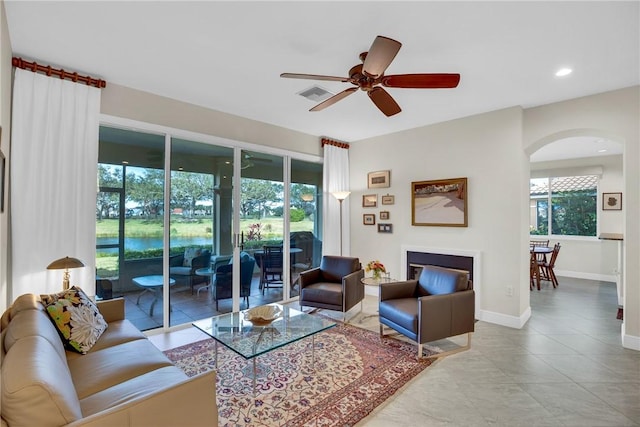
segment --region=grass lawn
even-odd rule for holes
[[[212,237],[213,224],[211,218],[186,219],[181,217],[171,217],[171,237]],[[126,237],[132,237],[163,238],[163,218],[149,220],[136,218],[127,218],[125,222]],[[270,217],[258,220],[254,219],[241,219],[240,228],[246,239],[249,233],[250,226],[257,223],[261,224],[261,240],[282,240],[284,223],[282,217]],[[117,276],[118,264],[118,256],[100,256],[95,259],[99,277],[108,277]],[[118,237],[119,219],[104,219],[96,221],[96,229],[97,237]],[[306,218],[302,221],[290,223],[291,231],[313,231],[314,225],[312,220]]]

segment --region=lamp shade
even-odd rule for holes
[[[84,265],[81,261],[76,258],[66,256],[66,257],[56,260],[50,263],[47,267],[47,269],[64,269],[84,267]]]
[[[69,289],[70,282],[70,278],[69,269],[74,268],[84,267],[84,264],[78,259],[66,256],[68,257],[65,257],[54,261],[47,266],[47,269],[51,270],[58,269],[64,269],[65,271],[63,277],[63,290]]]
[[[346,199],[350,194],[350,191],[333,191],[335,192],[331,192],[331,193],[337,200],[342,201]]]

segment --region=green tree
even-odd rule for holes
[[[290,201],[291,199],[291,206],[294,208],[301,209],[304,213],[307,217],[315,212],[315,195],[317,191],[316,186],[309,185],[297,183],[292,183],[291,188]],[[309,201],[305,201],[302,196],[312,195],[313,199]]]
[[[98,185],[102,188],[122,188],[122,166],[99,164],[98,167]],[[100,191],[97,195],[96,208],[97,219],[100,220],[108,216],[110,211],[117,210],[119,199],[118,193]]]
[[[587,190],[557,192],[552,194],[552,234],[561,235],[595,236],[597,227],[597,195],[595,189]]]
[[[163,195],[164,171],[159,169],[142,169],[140,174],[133,171],[128,171],[126,178],[126,200],[129,202],[134,202],[139,205],[145,217],[149,219],[156,219],[158,215],[162,210],[163,204]]]
[[[241,185],[241,200],[240,213],[244,218],[253,217],[260,220],[267,212],[269,204],[282,202],[282,198],[283,184],[271,181],[247,178],[243,178]]]
[[[209,174],[173,171],[171,175],[171,198],[170,202],[171,208],[181,208],[184,210],[183,215],[189,217],[193,217],[196,207],[198,201],[213,201],[213,175]]]

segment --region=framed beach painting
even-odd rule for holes
[[[412,225],[417,226],[438,226],[467,227],[468,210],[467,201],[467,177],[461,178],[411,182],[412,207]]]

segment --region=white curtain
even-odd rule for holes
[[[323,178],[323,216],[324,220],[323,235],[323,254],[330,255],[340,255],[340,205],[338,201],[331,193],[337,191],[349,191],[349,164],[348,149],[339,147],[329,144],[324,144],[324,151]],[[350,232],[349,197],[342,204],[342,255],[347,256],[350,254]]]
[[[95,222],[100,95],[100,89],[16,68],[13,96],[11,156],[11,239],[12,278],[10,300],[24,293],[50,293],[62,290],[63,270],[45,270],[52,261],[68,256],[80,259],[86,267],[70,270],[72,285],[80,286],[90,295],[95,294]]]

